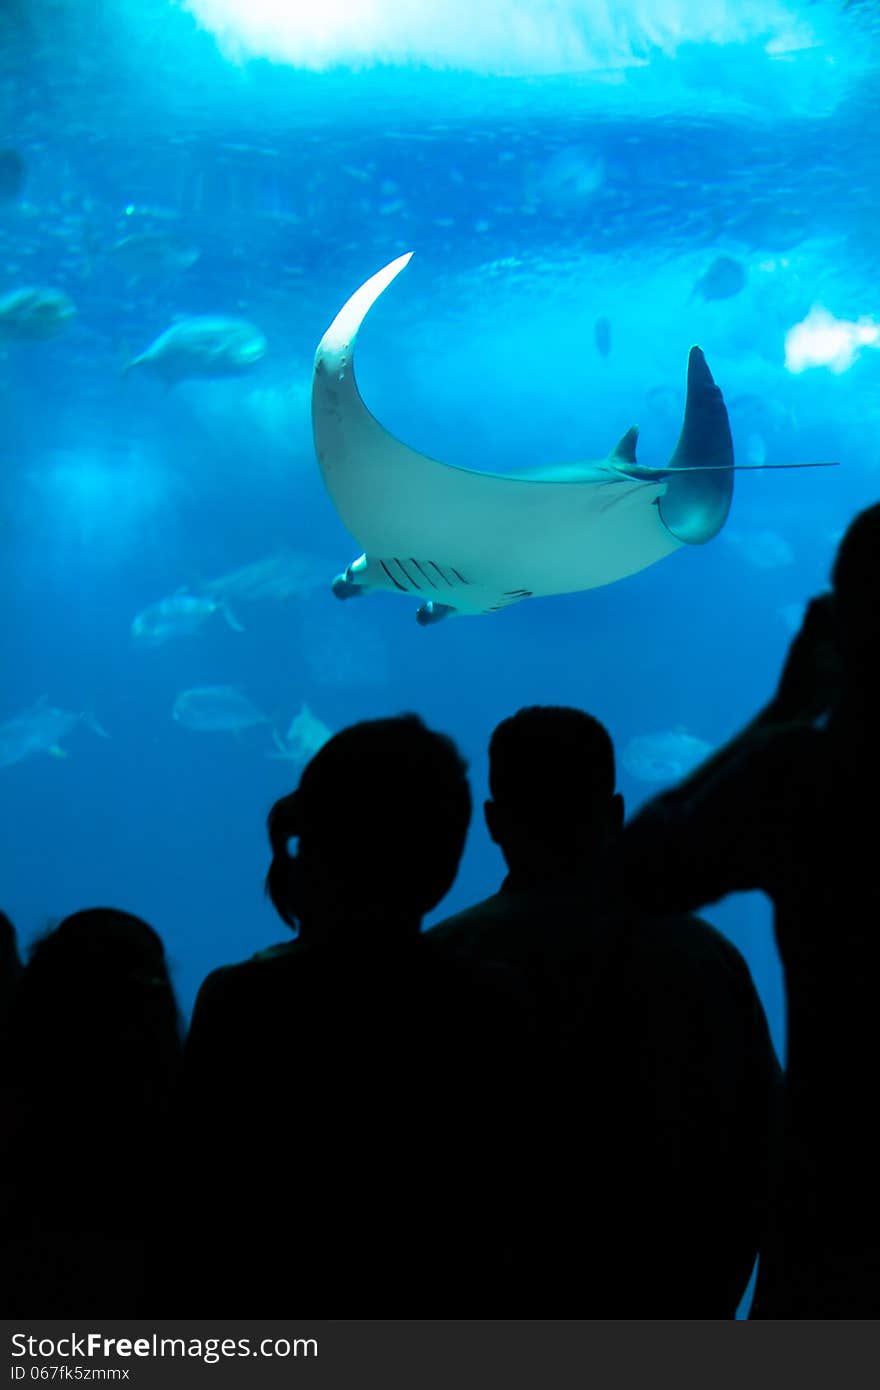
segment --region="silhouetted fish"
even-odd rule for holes
[[[11,200],[18,197],[24,184],[26,169],[23,159],[14,149],[4,148],[0,150],[0,200]]]
[[[581,205],[600,189],[605,179],[605,167],[603,158],[598,151],[586,146],[571,145],[557,151],[546,163],[540,173],[537,191],[542,201],[559,211],[570,209]]]
[[[711,264],[709,268],[695,283],[692,291],[691,298],[698,295],[707,301],[726,299],[734,296],[741,292],[746,283],[746,273],[741,264],[730,256],[720,256]]]
[[[595,321],[594,328],[594,339],[597,350],[603,357],[607,357],[611,349],[611,324],[607,317],[601,316]]]

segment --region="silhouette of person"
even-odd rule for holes
[[[7,1050],[3,1065],[4,1116],[3,1152],[4,1187],[2,1300],[11,1313],[37,1310],[44,1316],[87,1312],[128,1316],[143,1310],[147,1241],[160,1203],[169,1165],[171,1112],[181,1053],[179,1016],[160,938],[146,923],[128,913],[102,908],[75,913],[34,945],[10,1007]]]
[[[709,925],[694,918],[647,920],[617,912],[604,866],[623,824],[623,799],[615,790],[614,745],[602,724],[582,710],[536,705],[503,721],[491,735],[486,822],[509,868],[499,893],[437,926],[427,935],[435,947],[519,970],[532,987],[536,1028],[547,1062],[545,1129],[555,1140],[546,1146],[541,1181],[531,1189],[540,1222],[552,1208],[554,1231],[568,1231],[569,1243],[546,1262],[556,1281],[544,1287],[553,1309],[590,1316],[733,1317],[754,1263],[765,1204],[769,1129],[778,1071],[762,1009],[740,952]]]
[[[856,517],[842,540],[833,566],[832,591],[811,601],[772,699],[739,735],[681,784],[646,807],[624,834],[617,866],[635,900],[648,907],[689,909],[742,889],[762,889],[773,902],[776,939],[784,970],[787,1011],[787,1051],[780,1160],[773,1209],[776,1219],[761,1263],[753,1315],[768,1318],[868,1318],[880,1316],[880,1155],[871,1099],[877,1066],[876,983],[880,969],[880,889],[871,801],[880,771],[880,568],[880,504]]]
[[[512,1276],[516,1204],[499,1152],[515,1145],[518,1102],[526,1089],[525,1021],[492,971],[436,959],[420,934],[421,919],[445,894],[455,878],[472,809],[465,766],[450,740],[411,715],[359,723],[330,738],[305,768],[298,788],[271,807],[268,825],[273,855],[266,886],[282,920],[298,929],[297,939],[210,974],[199,992],[186,1050],[184,1106],[193,1161],[188,1210],[198,1212],[199,1309],[238,1314],[454,1312],[485,1308],[487,1285],[504,1297],[504,1281]]]
[[[6,915],[0,910],[0,1036],[2,1033],[8,1008],[22,970],[22,965],[18,952],[16,935],[14,925]]]

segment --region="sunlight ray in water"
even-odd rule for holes
[[[44,569],[63,571],[72,567],[85,571],[113,568],[132,555],[161,547],[176,525],[176,511],[183,489],[167,469],[134,450],[125,458],[115,458],[85,450],[57,453],[50,463],[28,473],[18,504],[20,522],[39,547]]]

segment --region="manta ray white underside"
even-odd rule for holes
[[[606,460],[551,468],[528,474],[502,475],[446,465],[411,449],[388,433],[366,408],[356,385],[353,357],[356,336],[369,309],[410,261],[411,252],[391,262],[362,285],[341,309],[318,345],[313,373],[312,410],[315,447],[323,478],[342,520],[364,550],[333,583],[338,598],[355,597],[377,589],[419,597],[418,621],[425,625],[451,614],[484,614],[498,611],[527,598],[584,590],[608,584],[646,568],[684,545],[709,541],[724,525],[732,499],[734,462],[727,410],[699,347],[690,350],[685,417],[678,444],[667,467],[653,470],[635,463],[636,427],[630,428]]]

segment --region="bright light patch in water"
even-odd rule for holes
[[[21,528],[31,537],[48,568],[62,568],[70,565],[100,568],[143,553],[145,548],[155,543],[173,519],[175,487],[167,475],[139,455],[114,459],[83,452],[58,453],[45,467],[28,474],[20,505]]]
[[[204,28],[214,34],[223,53],[237,63],[257,57],[318,71],[338,66],[360,68],[382,65],[420,65],[495,74],[540,74],[586,72],[643,65],[653,50],[673,55],[681,43],[733,44],[760,41],[769,54],[788,54],[811,47],[818,41],[795,4],[777,0],[646,0],[478,0],[333,0],[177,0]]]
[[[821,306],[815,305],[804,320],[794,325],[787,333],[785,343],[785,364],[788,371],[797,374],[813,367],[824,366],[837,375],[850,369],[863,346],[877,346],[880,341],[880,327],[868,317],[863,317],[856,322],[836,319],[830,312]]]

